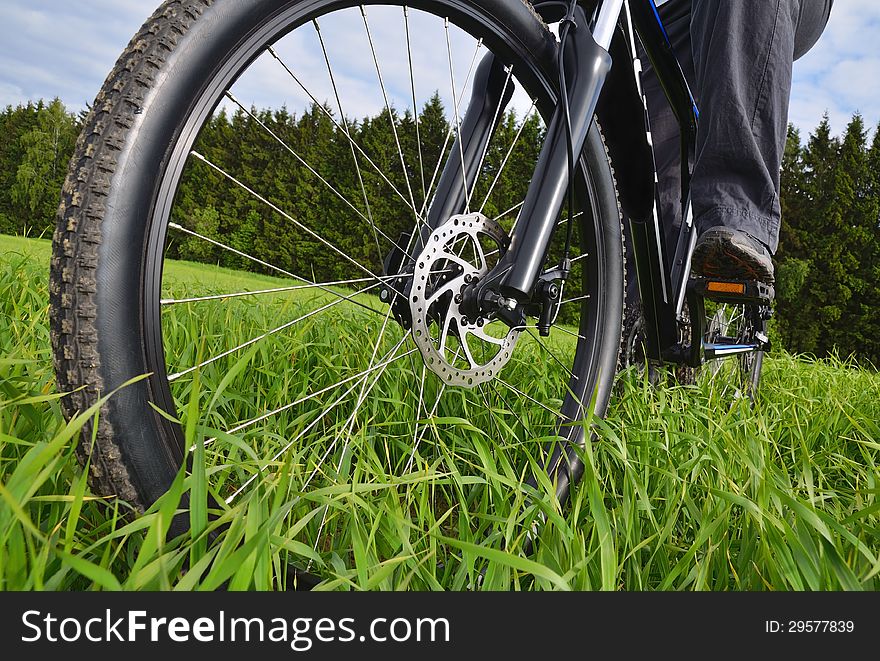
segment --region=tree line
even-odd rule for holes
[[[867,127],[859,113],[853,116],[842,137],[832,137],[827,114],[803,144],[798,131],[790,126],[783,163],[781,185],[783,219],[777,256],[777,327],[784,346],[790,351],[824,356],[836,350],[843,356],[851,354],[880,368],[880,126],[876,127],[869,144]]]
[[[379,273],[383,254],[414,223],[414,209],[422,210],[438,175],[435,166],[450,155],[450,127],[440,96],[435,95],[419,110],[418,123],[410,111],[386,110],[358,121],[335,117],[328,107],[314,105],[297,114],[281,109],[242,109],[214,114],[201,132],[194,148],[204,159],[189,159],[177,194],[173,220],[202,235],[221,239],[233,252],[187,234],[170,234],[169,256],[237,268],[266,271],[264,267],[234,252],[249,254],[292,273],[309,274],[325,281],[352,275],[343,254]],[[842,136],[833,137],[827,115],[806,140],[790,126],[782,171],[783,223],[777,255],[777,292],[775,336],[790,351],[824,356],[835,351],[880,366],[880,173],[880,130],[874,130],[872,139],[861,115],[854,115]],[[71,113],[57,100],[6,107],[0,116],[0,233],[50,236],[59,193],[85,113]],[[481,203],[495,174],[500,173],[483,212],[494,218],[522,200],[544,135],[535,115],[523,120],[511,112],[504,115],[483,165],[487,173],[471,196]],[[272,204],[340,249],[340,254],[327,249],[320,239],[266,212]],[[386,219],[377,233],[373,218]],[[240,184],[260,193],[261,201]],[[506,153],[515,139],[517,149]],[[352,222],[364,224],[354,232]]]

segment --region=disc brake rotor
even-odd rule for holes
[[[432,233],[418,258],[413,277],[410,300],[413,336],[427,366],[449,385],[472,387],[492,379],[510,359],[520,332],[489,316],[468,319],[460,310],[460,295],[466,285],[485,276],[507,249],[510,240],[499,224],[477,212],[453,217]]]

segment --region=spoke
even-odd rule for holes
[[[574,263],[583,259],[589,256],[590,253],[585,253],[583,254],[578,256],[571,259],[571,262]]]
[[[476,186],[486,158],[491,140],[486,141],[478,166],[475,172],[474,181],[467,198],[471,199],[475,192]],[[499,121],[499,117],[502,110],[502,104],[499,103],[492,121],[489,133],[490,137],[496,129]],[[511,80],[513,71],[513,65],[506,67],[507,72],[507,76],[502,90],[501,97],[503,99]],[[481,206],[480,211],[483,211]]]
[[[527,331],[544,351],[558,364],[566,371],[571,378],[578,380],[578,377],[567,367],[565,363],[552,352],[546,345],[531,329],[527,329]]]
[[[403,151],[400,143],[392,110],[388,98],[377,55],[370,30],[366,13],[365,7],[361,4],[360,9],[363,19],[366,33],[369,43],[376,70],[377,77],[381,88],[386,110],[388,113],[391,126],[399,156],[403,174],[412,207],[415,213],[416,206],[413,195]],[[420,215],[416,212],[416,220],[418,221]]]
[[[361,406],[380,379],[385,370],[381,369],[368,387],[366,379],[361,382],[361,390],[351,414],[344,425],[343,435],[345,439],[335,470],[336,475],[338,476],[349,449],[354,428],[354,423]],[[372,350],[369,366],[373,366],[381,341],[384,336],[391,313],[391,306],[389,309]],[[314,550],[317,551],[318,544],[325,524],[328,507],[325,507],[322,516],[316,535]],[[338,433],[332,444],[337,442],[340,436]],[[317,465],[314,470],[319,470],[321,465]]]
[[[411,349],[410,351],[397,355],[398,350],[410,336],[412,332],[407,332],[383,358],[383,361],[375,368],[383,371],[388,365],[401,359],[418,350],[417,348]],[[327,457],[333,449],[341,436],[336,435],[325,452],[316,464],[313,470],[302,486],[302,490],[304,491],[317,474]],[[346,392],[346,395],[351,392],[360,385],[366,384],[368,374],[366,374]],[[308,429],[305,429],[299,436],[299,437],[285,447],[281,452],[285,451],[299,438],[301,438]],[[376,380],[381,377],[381,371]],[[392,356],[392,358],[387,360],[388,356]],[[280,456],[279,453],[273,460]],[[339,400],[333,405],[335,407]]]
[[[427,196],[422,149],[421,146],[419,125],[420,121],[415,89],[412,56],[408,11],[408,7],[404,5],[403,10],[407,48],[408,62],[412,96],[413,112],[417,147],[418,153],[421,184],[421,190],[423,199],[423,203]]]
[[[333,73],[328,54],[317,19],[314,19],[313,22],[321,47],[331,84],[340,114],[340,118],[346,135],[350,137],[350,130],[346,116],[342,106],[341,100]],[[371,209],[358,158],[351,140],[349,146],[363,197],[365,208],[371,224],[373,224]],[[376,246],[380,262],[383,260],[383,255],[376,236],[376,229],[374,224],[373,226]]]
[[[259,295],[293,291],[308,289],[318,288],[322,289],[329,286],[353,284],[367,282],[372,282],[374,278],[362,278],[358,279],[342,280],[337,281],[273,288],[269,289],[245,291],[179,299],[161,299],[160,305],[170,305],[223,299],[254,295]],[[382,279],[393,279],[393,276],[387,276]]]
[[[180,231],[205,241],[270,269],[290,277],[294,279],[306,282],[311,282],[282,268],[264,261],[249,254],[245,253],[223,243],[210,238],[173,222],[169,222],[169,228]]]
[[[507,410],[509,410],[516,419],[525,435],[529,432],[529,428],[516,410],[498,389],[494,381],[490,381],[489,383],[492,393],[503,403]],[[521,443],[523,438],[518,438]]]
[[[569,335],[577,337],[587,342],[587,338],[579,334],[565,328],[561,326],[554,326],[554,328]]]
[[[378,286],[379,283],[374,283],[365,288],[353,293],[346,297],[342,297],[311,311],[306,314],[279,326],[247,341],[233,348],[223,352],[196,365],[168,376],[168,381],[172,382],[179,378],[200,368],[212,363],[270,336],[288,328],[302,321],[354,297]]]
[[[492,432],[495,437],[495,442],[501,443],[501,435],[498,430],[493,411],[493,406],[490,402],[484,384],[478,384],[478,390],[485,406],[485,410],[488,414],[489,422],[492,428]]]
[[[368,378],[366,373],[344,393],[331,404],[323,410],[319,416],[275,454],[269,461],[274,463],[297,442],[343,401],[349,394],[355,390],[362,380]],[[407,332],[389,353],[393,357],[386,362],[377,365],[375,369],[379,369],[399,360],[418,350],[417,348],[399,355],[393,355],[409,336]],[[260,473],[256,473],[247,480],[232,494],[225,501],[228,505],[239,495],[258,477]],[[323,463],[335,444],[335,439],[319,461],[319,465]],[[301,490],[304,491],[317,472],[315,469],[305,482]],[[295,501],[299,500],[298,496]]]
[[[557,228],[567,223],[570,217],[566,216],[558,221],[556,225]],[[580,217],[585,212],[579,211],[572,215],[570,219],[574,219]]]
[[[511,207],[492,219],[496,222],[499,222],[504,217],[516,210],[520,210],[520,212],[515,219],[511,229],[508,234],[512,235],[517,225],[521,219],[521,208],[523,207],[525,200],[522,201]],[[571,260],[573,263],[587,256],[587,252]],[[567,222],[567,219],[561,219],[556,225],[557,228]],[[572,218],[576,218],[584,213],[582,212],[578,212]]]
[[[371,227],[376,242],[377,252],[380,262],[384,256],[378,243],[378,234],[402,251],[402,247],[397,244],[395,240],[390,237],[380,229],[376,227],[371,217],[368,217],[351,203],[345,196],[321,175],[315,169],[281,138],[247,108],[235,97],[228,91],[224,94],[244,112],[255,121],[275,140],[292,155],[314,176],[319,180],[335,195]]]
[[[413,450],[404,471],[406,474],[410,471],[414,458],[416,445],[417,445],[418,421],[420,418],[424,400],[423,398],[427,367],[423,362],[421,373],[418,404],[417,405],[415,419],[416,423],[413,429]]]
[[[482,212],[486,205],[490,196],[498,182],[503,171],[521,135],[529,117],[536,107],[536,100],[533,100],[529,109],[525,115],[521,124],[511,144],[504,157],[480,207],[479,211]]]
[[[416,209],[388,178],[378,165],[371,159],[363,149],[339,123],[317,98],[312,94],[279,56],[273,47],[269,47],[268,51],[310,98],[316,106],[321,109],[337,129],[341,131],[345,136],[353,148],[357,150],[362,156],[393,191],[413,212],[416,216],[419,223],[426,225],[424,220]]]
[[[377,275],[368,268],[332,244],[289,214],[256,192],[212,162],[204,156],[193,150],[191,154],[256,198],[293,223],[298,227],[367,274],[372,276],[378,280],[380,276]],[[388,287],[393,289],[389,284]]]
[[[276,271],[299,281],[306,283],[311,287],[318,287],[327,292],[344,299],[348,294],[338,292],[281,268],[271,264],[210,238],[175,223],[171,222],[169,228],[177,230],[198,238]],[[378,276],[372,275],[372,277],[358,280],[340,281],[341,284],[346,282],[377,281],[381,283],[387,281],[393,281],[394,277],[390,276]],[[383,313],[361,302],[352,300],[351,302],[378,315]]]
[[[441,164],[443,163],[446,149],[450,139],[455,131],[455,126],[450,126],[446,133],[443,144],[440,150],[438,160],[435,166],[431,180],[428,189],[428,195],[425,199],[422,208],[423,215],[429,205],[428,203],[436,180],[439,173]],[[470,81],[479,52],[482,46],[482,38],[477,41],[475,50],[463,85],[461,89],[461,94],[458,101],[459,104],[463,98],[466,89]],[[460,108],[460,105],[455,104],[454,110],[457,117]]]
[[[347,439],[343,451],[343,457],[349,445],[350,434],[353,428],[356,415],[360,407],[372,388],[381,376],[381,371],[370,387],[366,387],[366,381],[363,382],[363,386],[351,415],[346,423],[346,432]],[[392,301],[384,320],[381,328],[373,347],[368,367],[372,367],[375,361],[378,350],[385,333],[391,314],[394,301]]]
[[[559,305],[563,305],[571,303],[578,302],[591,298],[590,294],[583,295],[564,300]]]
[[[350,382],[356,380],[360,383],[362,379],[373,371],[380,369],[397,360],[418,351],[419,349],[415,348],[390,361],[381,362],[359,373],[341,380],[329,386],[289,403],[283,405],[273,410],[254,418],[241,423],[224,432],[225,435],[233,434],[243,430],[260,422],[324,394]],[[216,437],[212,437],[204,442],[205,447],[219,439]],[[190,449],[190,452],[194,449],[193,445]]]
[[[487,260],[486,255],[480,242],[478,238],[474,238],[473,241],[475,247],[475,251],[480,260],[480,270],[484,269],[488,272],[488,264]]]
[[[404,472],[409,472],[411,469],[413,461],[419,445],[424,438],[424,435],[428,425],[423,425],[422,430],[415,442],[410,458]],[[438,393],[430,412],[428,414],[426,419],[429,420],[434,417],[439,406],[440,401],[446,388],[446,383],[442,382]],[[451,363],[454,365],[459,356],[459,352],[457,349]],[[418,429],[418,422],[415,427]]]
[[[497,222],[512,212],[517,210],[521,208],[524,204],[525,199],[517,204],[511,207],[497,216],[493,220]],[[516,220],[517,222],[519,219],[519,215]]]
[[[551,413],[552,414],[557,417],[564,420],[567,418],[561,414],[561,413],[550,408],[544,404],[533,398],[502,379],[496,376],[496,381],[518,395],[530,401]]]
[[[449,33],[449,21],[447,16],[444,24],[447,49],[449,71],[450,77],[451,90],[453,97],[454,118],[461,163],[462,178],[466,197],[465,202],[465,213],[468,213],[470,209],[470,191],[466,179],[467,173],[466,173],[461,132],[461,124],[459,116],[458,103],[456,96],[456,91],[451,51],[451,45]]]

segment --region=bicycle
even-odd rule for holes
[[[764,283],[730,283],[688,278],[694,235],[688,216],[673,252],[662,243],[655,206],[654,170],[638,76],[635,40],[639,38],[665,85],[682,127],[683,151],[693,143],[697,111],[664,35],[653,1],[584,3],[495,0],[419,0],[348,3],[344,0],[167,0],[144,25],[115,65],[85,123],[62,195],[53,248],[50,294],[55,367],[67,417],[112,391],[95,426],[86,426],[77,452],[97,493],[115,495],[143,511],[165,493],[199,442],[215,463],[235,466],[212,490],[219,508],[278,471],[288,471],[299,492],[350,482],[363,462],[403,477],[424,469],[485,471],[485,456],[439,428],[464,421],[496,441],[516,443],[532,464],[543,466],[557,499],[564,502],[583,469],[580,452],[590,436],[588,420],[606,411],[618,365],[622,331],[624,264],[621,217],[628,218],[643,309],[640,330],[647,360],[693,365],[735,355],[756,389],[772,292]],[[232,88],[248,90],[249,74],[271,69],[274,82],[313,103],[305,118],[333,135],[331,156],[347,166],[330,182],[304,144],[288,144],[285,121],[246,106]],[[283,264],[261,257],[255,245],[233,245],[220,220],[195,227],[186,182],[196,175],[232,191],[256,214],[266,250],[292,244]],[[277,286],[226,292],[192,291],[168,275],[185,240],[283,279]],[[235,145],[198,142],[222,107],[235,113],[226,124],[261,136],[274,155],[245,172],[231,172],[220,159]],[[352,121],[342,100],[358,66],[374,71],[381,113],[375,123]],[[417,103],[431,90],[416,84],[416,72],[431,74],[448,81],[451,118],[432,142]],[[346,528],[324,510],[320,517],[299,498],[290,515],[308,518],[302,532],[317,553],[331,554]],[[428,497],[438,513],[428,525],[447,525],[453,503],[489,497],[454,480],[441,480]],[[259,177],[283,157],[297,164],[306,195],[287,196],[287,181],[258,190]],[[215,395],[189,437],[181,421],[196,380]],[[504,169],[531,146],[538,152],[532,175],[510,179]],[[726,317],[707,327],[705,299],[739,308],[733,333]],[[323,64],[324,96],[313,91],[309,71],[299,73],[290,56]],[[383,57],[391,25],[399,38],[394,82]],[[225,397],[229,384],[245,377],[252,397]],[[238,324],[260,313],[266,326],[245,334]],[[501,126],[511,104],[520,111],[519,125]],[[385,121],[385,140],[365,141]],[[340,59],[340,43],[363,56]],[[376,420],[392,410],[410,420]],[[312,228],[299,219],[308,213],[322,221]],[[184,531],[187,521],[178,516],[171,532]],[[401,116],[394,100],[413,105]],[[283,360],[294,365],[271,374]],[[518,538],[528,550],[531,534]],[[436,59],[420,52],[436,47]],[[559,38],[547,27],[558,22]]]

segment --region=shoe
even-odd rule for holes
[[[769,284],[774,283],[774,268],[769,250],[759,241],[747,233],[722,226],[716,226],[708,229],[700,235],[695,245],[691,265],[692,271],[695,275],[723,280],[757,281]]]

